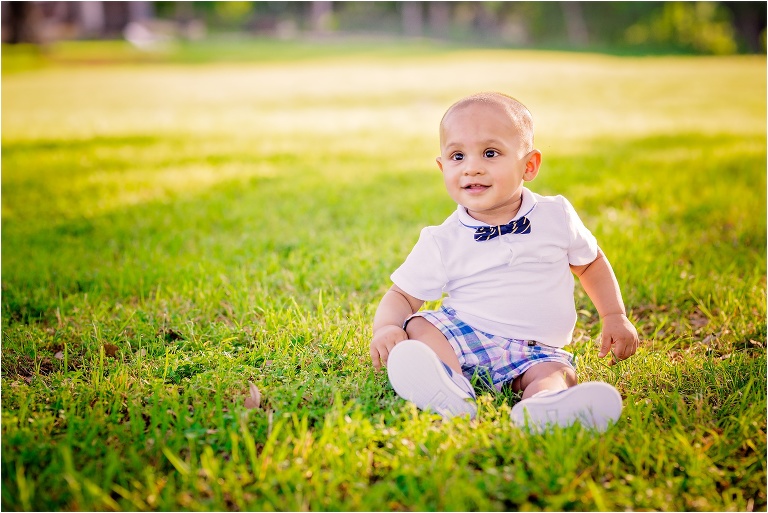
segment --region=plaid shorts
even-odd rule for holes
[[[453,309],[441,305],[441,310],[418,312],[407,319],[405,325],[414,317],[422,317],[441,331],[453,348],[461,365],[463,373],[470,380],[476,375],[487,384],[500,390],[505,383],[510,383],[536,364],[544,362],[556,362],[575,368],[573,355],[565,350],[540,344],[534,341],[510,339],[481,332],[460,320]]]

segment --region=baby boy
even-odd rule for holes
[[[440,156],[436,159],[448,192],[459,208],[440,225],[425,227],[408,258],[391,276],[393,284],[383,297],[375,315],[370,352],[374,367],[386,366],[390,382],[398,395],[424,410],[434,411],[445,417],[476,414],[475,392],[469,379],[474,376],[499,390],[506,385],[523,396],[510,413],[515,424],[541,430],[550,425],[568,426],[576,422],[601,431],[620,418],[622,396],[609,384],[597,381],[578,384],[572,355],[562,348],[570,343],[576,320],[573,274],[577,276],[603,321],[599,357],[611,356],[611,364],[635,354],[639,335],[627,317],[619,286],[609,263],[596,241],[565,197],[537,195],[523,186],[538,175],[542,153],[534,147],[534,132],[531,114],[521,103],[502,93],[482,93],[463,98],[448,109],[440,122]],[[425,301],[442,299],[441,309],[419,311]]]

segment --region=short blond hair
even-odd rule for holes
[[[534,146],[534,126],[532,116],[530,112],[521,102],[510,96],[502,93],[494,92],[483,92],[474,94],[461,99],[456,102],[447,109],[440,122],[440,133],[442,141],[444,123],[449,114],[457,110],[472,104],[481,104],[499,108],[505,112],[516,128],[527,151],[533,150]]]

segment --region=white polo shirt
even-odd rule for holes
[[[570,343],[575,325],[574,280],[568,264],[584,265],[596,260],[598,248],[596,239],[584,225],[570,203],[562,196],[543,196],[523,188],[522,203],[516,219],[525,216],[530,220],[531,230],[529,234],[507,234],[481,243],[473,239],[476,228],[489,225],[476,220],[461,206],[440,225],[424,228],[417,243],[405,261],[391,276],[392,281],[405,292],[421,300],[436,300],[448,294],[442,304],[454,309],[461,320],[478,330],[502,337],[536,341],[549,346],[562,347]]]

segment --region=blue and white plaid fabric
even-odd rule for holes
[[[460,320],[453,309],[443,306],[440,310],[418,312],[409,318],[405,324],[414,317],[422,317],[439,329],[447,339],[453,348],[462,367],[463,374],[469,379],[476,375],[486,383],[500,390],[504,384],[512,381],[536,364],[544,362],[557,362],[574,368],[574,356],[565,350],[523,340],[510,339],[485,333],[477,330]]]

